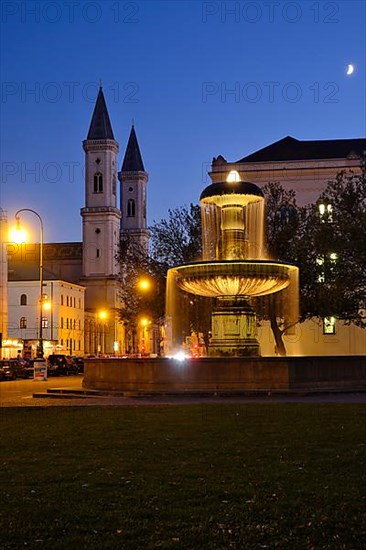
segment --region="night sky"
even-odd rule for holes
[[[236,160],[287,135],[302,139],[356,138],[365,136],[365,60],[366,42],[365,3],[360,1],[315,2],[311,1],[284,2],[114,1],[55,1],[21,2],[4,0],[1,5],[1,186],[0,203],[11,221],[17,208],[34,208],[44,217],[45,241],[81,241],[80,207],[84,204],[83,152],[81,144],[87,133],[100,79],[103,86],[115,137],[120,145],[119,164],[120,168],[133,119],[146,169],[149,173],[148,196],[148,224],[167,216],[168,209],[198,201],[201,191],[209,182],[206,173],[213,156],[221,154],[229,160]],[[356,65],[354,74],[345,76],[348,63]]]

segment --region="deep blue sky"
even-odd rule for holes
[[[32,1],[22,2],[3,0],[1,7],[2,34],[1,43],[1,186],[0,203],[11,219],[17,208],[35,208],[44,218],[46,242],[81,240],[81,220],[79,212],[84,200],[83,157],[81,142],[86,136],[94,105],[98,83],[101,78],[115,136],[120,144],[120,166],[133,118],[146,169],[151,177],[148,186],[148,223],[166,217],[168,209],[195,202],[208,181],[204,175],[213,156],[222,154],[229,160],[235,160],[287,135],[303,139],[317,139],[363,137],[366,133],[365,96],[365,3],[360,1],[234,2],[167,1],[97,2]],[[354,63],[357,69],[351,77],[345,74],[347,63]],[[224,93],[236,88],[240,96]]]

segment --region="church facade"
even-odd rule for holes
[[[78,311],[77,328],[77,338],[74,332],[75,324],[72,318],[62,313],[66,299],[61,291],[55,292],[53,299],[53,313],[52,326],[44,311],[43,319],[49,330],[45,330],[45,349],[74,355],[121,354],[126,353],[126,338],[124,326],[119,317],[121,302],[119,289],[120,283],[120,271],[119,248],[120,239],[130,238],[139,248],[147,253],[148,247],[148,236],[146,210],[146,189],[149,176],[145,170],[134,126],[131,130],[120,171],[118,171],[118,159],[119,145],[114,136],[102,88],[100,88],[86,139],[82,142],[85,155],[85,202],[80,212],[82,220],[82,243],[48,243],[43,245],[44,273],[45,286],[51,280],[54,288],[61,288],[71,284],[75,292],[82,289],[83,301],[83,312]],[[39,324],[37,309],[37,297],[31,289],[31,282],[37,279],[37,267],[39,263],[39,245],[24,245],[9,248],[9,283],[11,299],[9,306],[9,337],[35,341]],[[28,286],[27,301],[29,312],[26,317],[20,300]],[[120,185],[120,203],[117,197],[117,181]],[[80,345],[80,330],[84,336]],[[29,333],[25,335],[25,322]],[[52,331],[53,339],[48,338]]]

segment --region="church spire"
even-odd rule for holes
[[[142,158],[139,147],[133,123],[132,126],[124,158],[121,172],[128,172],[145,171]]]
[[[87,140],[92,140],[109,139],[114,140],[114,136],[105,100],[103,92],[101,86],[100,86],[94,110],[87,137]]]

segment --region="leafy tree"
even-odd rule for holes
[[[364,242],[366,231],[366,189],[365,176],[341,172],[334,181],[330,181],[315,204],[300,208],[296,206],[294,191],[285,191],[279,183],[271,183],[264,187],[267,207],[267,242],[270,256],[294,263],[300,268],[300,322],[313,318],[336,317],[347,323],[352,323],[366,328],[366,248]],[[286,353],[282,337],[289,326],[287,319],[284,296],[281,292],[260,301],[259,311],[261,316],[270,320],[278,351],[281,355]],[[288,211],[288,204],[294,207],[292,216],[281,215],[281,205],[286,205],[282,212]]]
[[[200,258],[201,254],[201,230],[200,207],[192,204],[189,207],[185,206],[168,211],[168,218],[155,223],[149,228],[150,234],[150,255],[136,246],[132,240],[127,238],[121,241],[120,245],[119,260],[121,264],[121,296],[123,305],[120,311],[120,316],[126,326],[132,342],[132,349],[136,344],[136,330],[139,319],[143,316],[148,316],[156,325],[163,322],[165,310],[166,282],[168,269],[177,265],[190,262]],[[179,317],[183,320],[182,331],[188,336],[192,330],[199,331],[200,319],[199,311],[206,312],[205,308],[200,307],[200,299],[179,291]],[[152,288],[147,292],[140,291],[139,281],[148,276]]]
[[[121,321],[125,324],[129,342],[129,352],[136,353],[136,339],[137,327],[139,320],[143,317],[147,317],[151,320],[153,324],[159,324],[164,314],[165,306],[165,279],[158,264],[151,258],[129,238],[124,238],[120,243],[119,259],[121,267],[120,276],[120,294],[122,306],[119,313]],[[148,288],[144,289],[141,286],[142,281],[148,281]]]
[[[168,218],[164,219],[150,227],[151,245],[151,256],[154,262],[159,265],[162,273],[175,266],[193,262],[201,259],[202,253],[201,222],[201,206],[190,203],[189,207],[184,206],[168,211]],[[177,290],[176,298],[177,302],[176,307],[177,312],[176,327],[176,333],[182,334],[182,338],[189,335],[193,332],[203,333],[206,349],[208,344],[208,337],[211,326],[211,300]]]
[[[183,206],[172,210],[168,210],[168,219],[164,219],[157,223],[156,222],[150,227],[151,253],[152,258],[167,268],[201,259],[202,250],[201,245],[201,227],[200,206],[191,203],[189,207]]]
[[[302,320],[312,317],[323,317],[334,316],[342,320],[347,324],[353,323],[366,329],[366,319],[364,311],[366,307],[366,250],[364,239],[366,232],[366,183],[364,175],[341,172],[334,181],[329,182],[316,204],[308,207],[303,230],[303,239],[299,242],[298,254],[301,267]]]
[[[297,263],[297,249],[300,233],[303,210],[296,205],[296,194],[294,190],[287,190],[278,182],[270,182],[262,188],[265,196],[266,216],[266,240],[268,257],[275,260],[287,261],[291,263]],[[286,331],[298,321],[293,315],[291,299],[287,290],[253,300],[255,309],[259,318],[270,320],[271,329],[275,340],[278,355],[287,355],[283,337]]]

